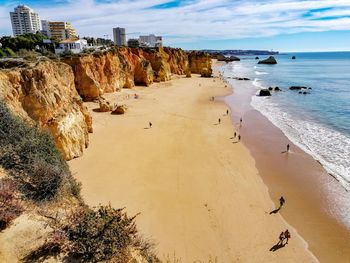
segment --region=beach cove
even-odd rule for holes
[[[137,218],[138,227],[143,235],[154,241],[158,256],[163,260],[176,258],[184,262],[255,262],[318,262],[307,248],[307,244],[289,224],[279,214],[269,215],[270,211],[275,209],[276,205],[271,201],[268,190],[255,167],[255,162],[246,147],[236,139],[232,139],[235,129],[232,123],[238,121],[225,114],[228,107],[219,98],[230,94],[233,90],[227,84],[218,78],[201,78],[196,74],[190,78],[174,76],[172,81],[154,84],[149,87],[137,87],[131,90],[124,90],[120,93],[104,94],[108,100],[127,104],[129,109],[125,115],[119,116],[94,111],[98,106],[94,103],[86,103],[93,117],[94,131],[90,138],[90,146],[82,156],[69,162],[70,168],[77,179],[82,182],[82,196],[89,205],[96,205],[110,202],[112,206],[117,208],[126,207],[126,211],[131,215],[139,214]],[[278,242],[279,233],[287,229],[291,232],[292,238],[288,245],[273,252],[269,250]],[[139,99],[134,99],[134,93],[138,94]],[[154,125],[149,129],[149,121]]]

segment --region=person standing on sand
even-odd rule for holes
[[[149,128],[152,128],[152,122],[149,122]]]
[[[283,242],[285,238],[285,233],[283,232],[281,232],[279,238],[279,243],[278,241],[277,245],[283,245]]]
[[[280,204],[280,208],[284,205],[285,201],[284,197],[282,195],[279,200]]]
[[[288,244],[289,237],[290,238],[291,238],[290,231],[289,233],[288,229],[284,232],[284,236],[286,240],[286,243],[284,244]]]
[[[238,135],[238,141],[242,140],[241,139],[241,135]]]
[[[289,152],[290,146],[291,145],[287,144],[287,152]]]
[[[227,108],[226,115],[229,115],[229,110]]]
[[[232,138],[236,138],[237,133],[235,131],[234,133],[234,137]]]
[[[221,123],[221,119],[219,117],[218,121],[219,125]]]

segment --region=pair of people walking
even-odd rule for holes
[[[288,244],[288,242],[291,237],[291,235],[288,229],[286,231],[282,232],[281,233],[279,237],[279,240],[278,245],[284,246],[284,245]],[[286,241],[284,244],[285,239]]]

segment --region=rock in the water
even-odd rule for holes
[[[240,58],[239,58],[235,56],[230,56],[230,61],[240,61]]]
[[[260,59],[258,58],[260,57],[255,57],[256,60]]]
[[[127,106],[125,105],[119,105],[121,106],[117,106],[111,113],[111,114],[116,115],[120,115],[125,114],[125,113],[127,110]]]
[[[277,64],[277,63],[276,59],[272,56],[270,56],[270,57],[264,60],[259,61],[258,64]]]
[[[246,81],[251,79],[248,78],[244,78],[246,77],[242,78],[240,77],[235,77],[234,79],[239,80],[243,80]]]
[[[288,89],[292,90],[296,90],[307,89],[307,87],[303,86],[292,86]]]
[[[268,90],[272,91],[274,89],[271,87],[269,87]]]
[[[292,56],[292,59],[295,60],[297,58],[294,56]]]
[[[273,90],[277,91],[281,91],[282,90],[278,87],[274,87],[276,88]]]
[[[107,112],[112,111],[113,108],[109,101],[104,98],[105,97],[100,97],[99,102],[99,111],[102,112]]]
[[[271,92],[267,89],[261,89],[259,93],[259,96],[271,96]]]

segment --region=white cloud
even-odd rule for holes
[[[123,0],[98,3],[92,0],[79,0],[71,1],[67,4],[54,7],[35,8],[42,19],[61,21],[71,21],[81,36],[94,36],[101,37],[106,34],[112,35],[112,28],[117,26],[126,27],[128,32],[153,33],[164,35],[167,44],[173,44],[179,42],[189,42],[201,39],[229,39],[249,37],[269,36],[284,33],[313,32],[332,30],[350,30],[350,24],[350,8],[350,0],[304,0],[300,1],[294,0],[249,0],[235,0],[196,0],[187,2],[187,5],[169,9],[149,9],[153,6],[169,2],[171,0],[135,0],[131,1]],[[11,34],[11,26],[8,13],[14,6],[5,5],[0,7],[0,33]],[[328,17],[339,17],[339,19],[333,19],[321,20]]]

